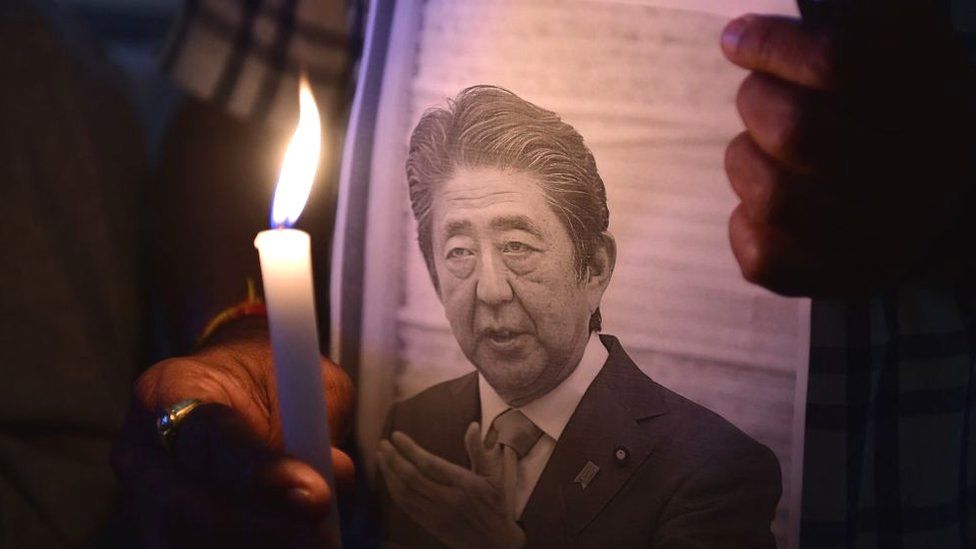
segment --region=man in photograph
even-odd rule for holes
[[[377,458],[382,475],[381,496],[389,542],[408,547],[776,547],[770,528],[780,494],[780,471],[774,453],[717,415],[655,383],[634,364],[616,338],[601,334],[600,301],[612,277],[616,256],[603,183],[593,157],[579,133],[556,115],[495,86],[476,86],[462,91],[448,106],[426,112],[412,134],[407,164],[410,200],[418,226],[418,241],[432,280],[458,345],[478,371],[437,385],[392,407]]]

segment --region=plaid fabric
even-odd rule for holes
[[[974,369],[976,296],[962,289],[913,287],[863,302],[814,302],[805,448],[801,538],[803,547],[958,548],[976,546],[976,382]]]
[[[801,524],[801,547],[938,548],[976,548],[976,317],[976,288],[914,286],[861,302],[813,301]],[[937,5],[949,16],[972,61],[976,61],[976,12],[968,0],[940,0]]]
[[[186,0],[161,61],[162,67],[181,88],[198,97],[222,104],[235,115],[290,124],[297,112],[297,83],[299,72],[306,74],[325,113],[339,111],[350,79],[358,41],[349,29],[358,29],[358,3],[341,0]]]

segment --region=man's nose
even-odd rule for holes
[[[482,258],[477,283],[477,299],[489,305],[498,305],[512,300],[513,293],[507,277],[509,273],[497,255],[490,252]]]

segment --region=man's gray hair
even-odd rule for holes
[[[594,254],[606,242],[609,219],[605,188],[592,154],[577,131],[552,112],[541,108],[500,87],[481,85],[464,89],[446,106],[427,110],[412,133],[406,167],[411,206],[418,225],[418,242],[434,285],[439,291],[439,283],[434,263],[432,243],[431,210],[435,189],[451,178],[458,168],[492,168],[521,171],[537,176],[546,201],[566,228],[574,245],[574,258],[578,280],[583,281]],[[599,331],[602,325],[598,308],[590,318],[590,331]]]

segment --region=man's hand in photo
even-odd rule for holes
[[[515,471],[506,471],[516,463],[504,463],[501,445],[486,450],[480,439],[478,424],[472,423],[465,434],[465,446],[472,464],[472,470],[468,470],[427,452],[405,434],[395,431],[388,440],[380,441],[378,463],[392,498],[411,518],[447,545],[454,548],[517,548],[524,545],[526,536],[516,522],[513,514],[512,499],[514,484],[505,480],[514,478]]]

